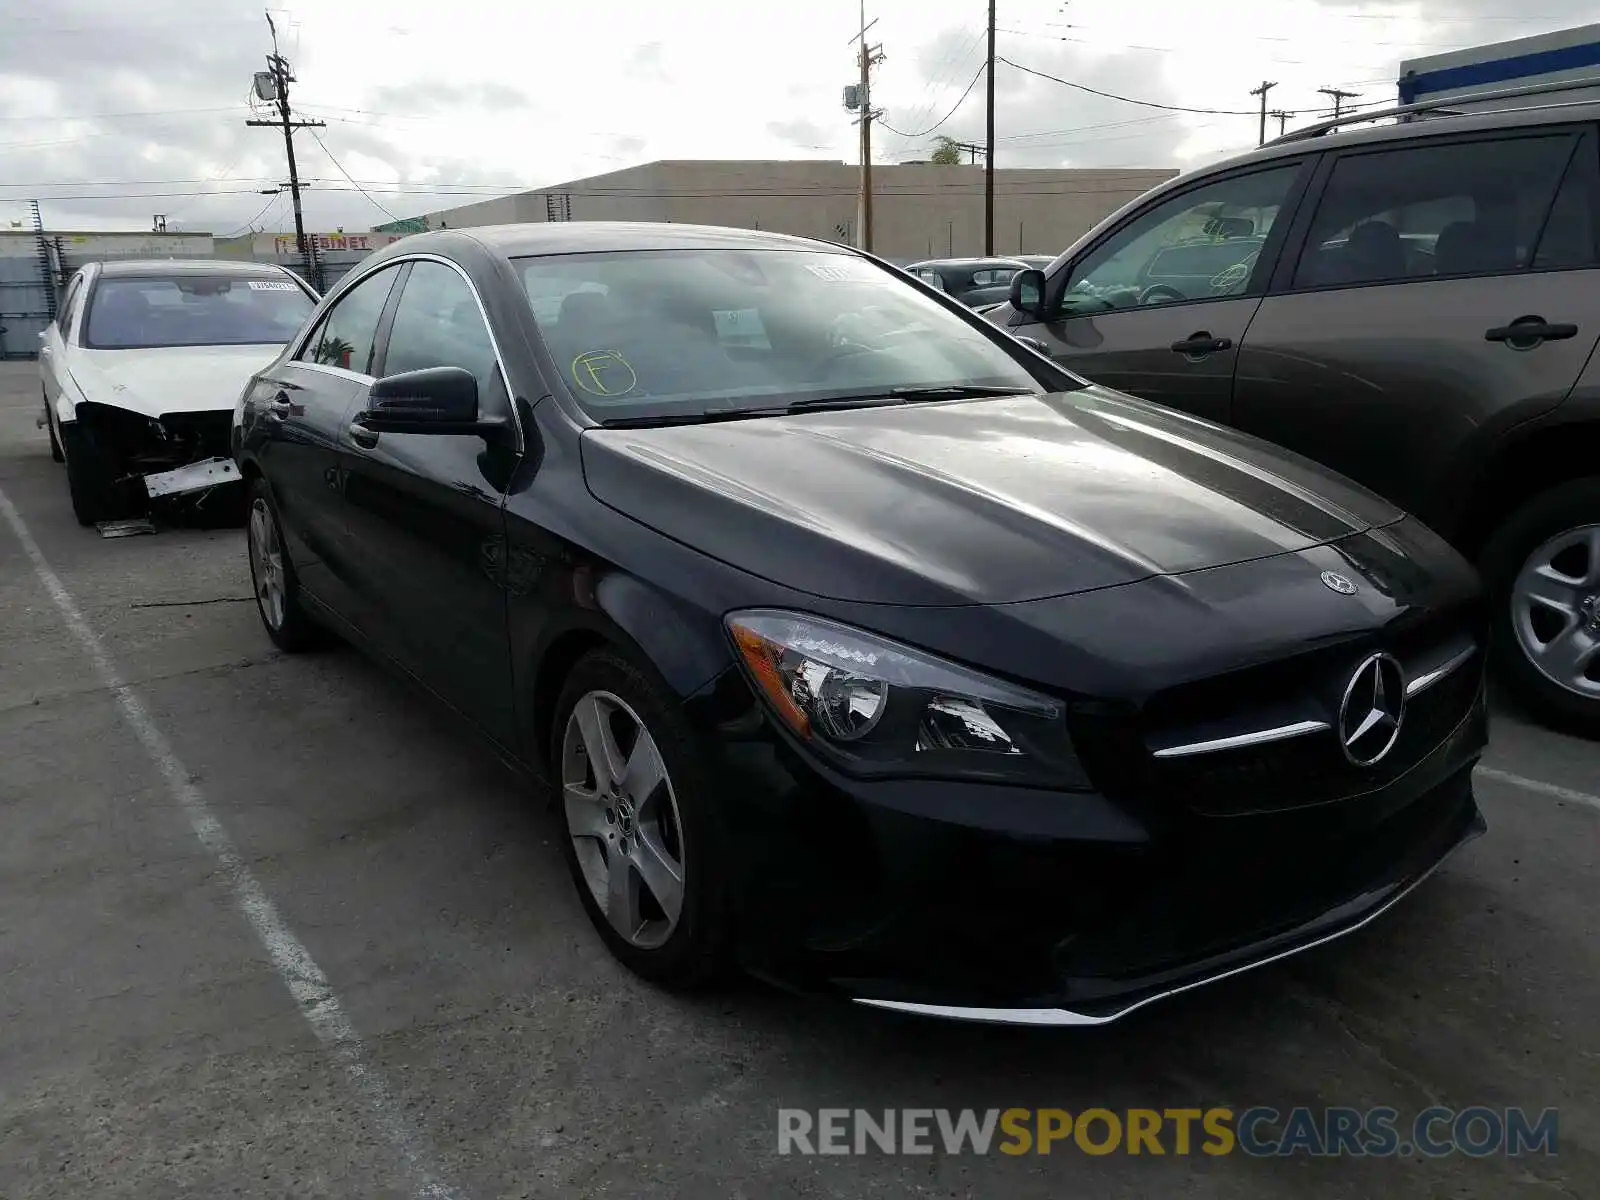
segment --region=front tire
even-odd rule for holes
[[[278,648],[288,653],[296,653],[315,648],[323,642],[322,630],[307,613],[302,602],[297,578],[287,554],[280,520],[265,480],[257,475],[250,479],[248,487],[247,548],[253,588],[259,615],[269,637]]]
[[[1549,724],[1600,739],[1600,477],[1570,481],[1545,491],[1518,508],[1493,533],[1483,549],[1479,563],[1492,606],[1491,652],[1500,678],[1524,705]]]
[[[62,464],[65,460],[65,454],[56,432],[55,420],[47,395],[44,401],[44,413],[52,460]]]
[[[715,981],[727,968],[730,923],[725,899],[728,872],[710,791],[692,734],[667,689],[623,655],[609,649],[590,652],[573,667],[556,705],[550,759],[559,793],[563,851],[586,913],[614,956],[638,975],[669,988],[691,988]]]
[[[94,433],[78,422],[62,425],[61,438],[73,511],[80,525],[90,526],[127,516],[130,510],[122,489],[116,479],[115,460],[99,443]]]

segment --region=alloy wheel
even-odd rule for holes
[[[561,784],[567,827],[581,872],[594,900],[614,930],[631,945],[643,949],[659,948],[673,935],[682,912],[685,892],[685,871],[682,828],[675,791],[656,742],[635,711],[617,696],[606,691],[590,691],[580,698],[570,714],[562,737]]]
[[[1600,525],[1587,525],[1566,530],[1545,541],[1527,557],[1514,583],[1510,595],[1512,627],[1519,645],[1531,664],[1548,680],[1587,699],[1600,699]]]
[[[253,580],[259,608],[270,629],[280,630],[283,625],[286,607],[286,598],[283,556],[276,523],[264,497],[258,496],[252,503],[249,519],[248,547]]]

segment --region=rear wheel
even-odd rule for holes
[[[322,631],[303,607],[293,566],[285,552],[281,524],[265,481],[257,475],[249,481],[249,506],[247,522],[247,548],[253,587],[259,614],[269,637],[283,651],[293,653],[314,648],[323,641]]]
[[[710,795],[691,733],[666,688],[614,650],[598,650],[582,658],[572,670],[556,706],[551,756],[560,795],[564,853],[586,912],[614,955],[637,974],[665,986],[685,988],[709,982],[721,975],[727,961],[728,927],[725,860]]]
[[[1522,702],[1548,722],[1593,737],[1600,737],[1600,479],[1581,479],[1559,485],[1533,498],[1514,512],[1491,536],[1479,561],[1493,607],[1492,649],[1500,676]]]
[[[61,427],[61,443],[64,453],[70,496],[75,516],[80,524],[88,526],[125,517],[130,511],[124,488],[117,482],[115,458],[99,444],[95,434],[79,421]]]

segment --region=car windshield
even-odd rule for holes
[[[95,350],[209,345],[282,344],[289,340],[313,310],[314,301],[299,285],[285,278],[250,278],[222,275],[179,274],[102,278],[95,288],[86,321],[84,345]]]
[[[886,396],[909,389],[1005,388],[1028,393],[1042,390],[1037,379],[1014,355],[891,271],[853,255],[824,251],[695,248],[520,258],[516,265],[543,337],[574,395],[596,419],[676,417],[788,405],[796,400]]]

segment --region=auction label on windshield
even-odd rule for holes
[[[286,291],[293,292],[298,290],[294,283],[277,281],[248,281],[247,285],[250,290],[263,291]]]
[[[887,274],[877,269],[870,264],[841,256],[837,256],[836,261],[825,264],[806,264],[806,270],[821,279],[830,282],[889,282]]]

